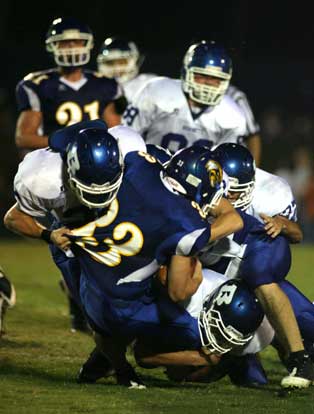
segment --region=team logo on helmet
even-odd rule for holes
[[[220,184],[222,181],[223,174],[221,166],[215,161],[214,160],[210,160],[206,163],[205,167],[209,175],[210,186],[213,188],[214,188],[218,185],[216,184]]]

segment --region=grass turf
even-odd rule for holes
[[[96,385],[77,385],[74,379],[80,366],[93,348],[92,338],[83,334],[70,332],[66,299],[58,286],[59,274],[50,257],[46,245],[41,242],[20,239],[0,242],[0,262],[17,289],[17,305],[7,312],[6,323],[7,333],[0,341],[0,413],[28,414],[91,413],[131,414],[151,413],[191,413],[195,414],[208,413],[230,413],[235,414],[247,412],[277,414],[281,413],[308,414],[314,413],[314,387],[304,390],[287,393],[282,393],[279,386],[281,377],[286,373],[278,359],[275,351],[270,347],[262,352],[261,357],[269,379],[269,384],[262,389],[253,389],[237,388],[226,378],[208,385],[187,383],[181,385],[168,381],[162,369],[152,370],[137,369],[148,386],[148,390],[128,390],[115,385],[114,379],[104,379]],[[293,264],[288,280],[292,281],[313,301],[314,295],[313,273],[314,269],[314,246],[293,246]]]

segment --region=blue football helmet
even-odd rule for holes
[[[246,345],[252,338],[255,332],[262,322],[264,316],[264,312],[260,303],[254,293],[242,279],[230,279],[221,285],[205,299],[202,310],[198,319],[198,323],[203,349],[205,353],[214,353],[223,354],[237,347]]]
[[[219,104],[219,103],[226,92],[229,85],[232,74],[232,61],[223,47],[218,45],[214,42],[203,41],[194,44],[189,48],[184,57],[181,76],[183,91],[188,95],[190,99],[198,103],[209,106],[213,106]],[[220,79],[220,82],[218,86],[212,86],[195,82],[195,75],[197,74],[206,75]]]
[[[97,57],[98,71],[105,76],[109,78],[114,78],[119,82],[125,82],[136,77],[139,72],[140,67],[143,62],[144,58],[140,53],[136,44],[132,41],[128,41],[118,37],[110,37],[105,39],[100,49]]]
[[[171,152],[167,149],[155,144],[146,144],[146,149],[147,153],[148,153],[157,159],[162,165],[166,166],[167,164],[170,160],[172,156]]]
[[[90,53],[93,47],[93,35],[91,29],[85,24],[80,22],[74,18],[57,18],[52,23],[46,35],[46,51],[53,53],[56,64],[63,67],[74,67],[86,65],[90,59]],[[83,46],[69,47],[61,47],[61,41],[69,41],[71,40],[80,40],[84,42]]]
[[[181,150],[174,154],[168,163],[165,170],[165,180],[170,184],[173,189],[182,194],[187,198],[197,203],[200,207],[205,217],[206,217],[211,209],[218,205],[223,194],[223,172],[221,166],[212,156],[211,152],[207,149],[203,147],[194,145]]]
[[[219,144],[212,152],[214,156],[219,162],[221,164],[224,171],[228,176],[229,180],[229,186],[228,191],[231,193],[239,193],[238,199],[230,199],[230,201],[235,208],[240,208],[243,210],[247,209],[251,203],[253,198],[253,192],[255,185],[255,176],[256,168],[254,159],[250,151],[245,147],[239,144],[229,143]]]
[[[67,156],[66,161],[70,187],[73,191],[81,203],[90,208],[103,208],[108,206],[115,198],[122,182],[123,172],[124,167],[122,155],[116,139],[105,130],[98,128],[86,128],[77,132],[69,144],[67,150]]]

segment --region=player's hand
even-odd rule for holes
[[[280,217],[280,216],[271,217],[264,214],[260,214],[260,216],[263,220],[265,224],[264,228],[266,232],[270,237],[274,238],[278,236],[281,232],[284,226],[284,225]]]
[[[71,234],[71,232],[68,228],[64,227],[60,228],[52,231],[50,238],[53,243],[54,244],[59,248],[66,251],[70,248],[71,243],[70,239],[65,235],[67,234]]]

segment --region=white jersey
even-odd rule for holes
[[[255,176],[255,187],[253,191],[253,199],[251,205],[244,211],[248,214],[252,215],[260,221],[263,221],[260,216],[261,212],[272,217],[277,215],[281,215],[292,221],[297,221],[297,208],[291,188],[287,181],[280,177],[272,174],[261,169],[257,168]]]
[[[260,126],[256,121],[250,105],[247,97],[244,92],[233,85],[229,85],[226,94],[232,98],[237,104],[240,108],[245,118],[246,122],[246,129],[247,127],[246,135],[248,136],[258,134],[260,131]]]
[[[246,121],[241,111],[235,102],[229,97],[225,95],[219,105],[207,107],[196,115],[192,113],[186,97],[183,92],[181,80],[164,77],[159,77],[148,82],[137,94],[132,104],[128,106],[123,115],[123,123],[132,127],[145,137],[146,143],[156,144],[168,149],[174,153],[180,149],[191,145],[198,141],[208,145],[215,145],[226,142],[240,143],[246,131]]]
[[[223,283],[227,280],[227,277],[212,270],[207,269],[203,269],[203,280],[195,294],[190,299],[184,303],[184,308],[189,312],[192,317],[197,319],[202,309],[206,297],[210,295]],[[237,354],[242,355],[250,353],[255,353],[259,352],[271,343],[274,335],[274,331],[267,318],[265,316],[263,321],[259,328],[258,328],[250,342],[244,347],[240,348],[237,352]]]
[[[62,220],[66,211],[80,205],[76,197],[63,180],[64,168],[64,164],[59,153],[53,152],[48,148],[33,151],[26,155],[23,161],[19,164],[18,171],[14,180],[14,187],[17,204],[20,210],[34,217],[44,217],[50,212],[57,220]],[[130,128],[122,125],[108,129],[108,132],[118,140],[123,157],[128,153],[132,151],[146,151],[146,146],[141,136]]]
[[[121,83],[122,89],[123,87],[124,94],[127,99],[128,103],[132,103],[136,94],[146,85],[146,83],[152,79],[157,77],[157,75],[149,73],[143,73],[136,76],[136,77],[125,82]]]

